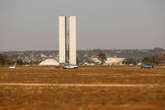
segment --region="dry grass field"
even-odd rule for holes
[[[15,69],[9,69],[6,67],[0,67],[0,110],[165,110],[165,67],[156,67],[153,69],[140,69],[140,67],[81,67],[77,69],[69,69],[69,70],[56,67],[18,67]],[[121,86],[92,86],[57,86],[52,84],[65,84],[98,85],[115,85],[117,84]],[[29,85],[23,85],[24,84],[40,84],[35,86]],[[145,86],[135,86],[137,85],[147,85]],[[135,85],[133,86],[126,86],[124,85]],[[9,85],[13,83],[15,85]],[[16,85],[18,84],[23,84],[21,85]],[[44,84],[46,85],[39,85]]]

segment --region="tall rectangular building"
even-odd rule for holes
[[[69,47],[69,63],[75,65],[76,65],[77,61],[75,60],[77,59],[76,55],[77,57],[76,52],[76,16],[69,16],[68,21],[68,30],[69,38],[68,36],[69,40],[69,43],[68,41]]]
[[[66,16],[59,16],[59,63],[65,63],[66,61]]]

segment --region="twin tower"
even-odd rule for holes
[[[68,16],[70,17],[63,16],[59,16],[59,63],[61,64],[70,63],[68,64],[76,65],[76,58],[77,60],[76,55],[76,16]]]

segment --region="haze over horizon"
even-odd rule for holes
[[[17,51],[30,50],[58,50],[58,16],[64,15],[69,16],[73,15],[77,16],[77,43],[78,49],[138,49],[151,49],[157,47],[165,48],[165,0],[82,0],[59,0],[61,1],[55,0],[0,0],[0,51],[17,50]]]

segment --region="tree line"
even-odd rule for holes
[[[12,65],[16,63],[16,64],[21,65],[24,63],[22,59],[19,58],[15,59],[4,54],[0,54],[0,65],[3,66],[8,65]]]
[[[165,53],[162,54],[164,55],[155,55],[148,57],[144,57],[143,62],[143,63],[147,63],[158,64],[158,65],[164,63],[165,65]]]

